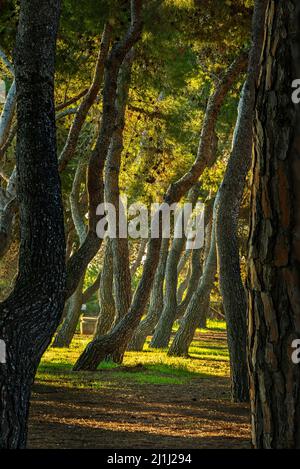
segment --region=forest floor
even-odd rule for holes
[[[29,448],[165,448],[169,449],[198,448],[249,448],[250,430],[248,405],[235,404],[230,401],[229,365],[226,338],[225,323],[210,321],[207,330],[198,330],[190,351],[191,357],[187,359],[167,357],[165,350],[151,351],[146,344],[144,352],[127,352],[122,367],[107,362],[96,372],[72,372],[72,366],[79,354],[90,338],[77,335],[70,349],[49,349],[43,357],[33,390],[30,415],[29,436]]]

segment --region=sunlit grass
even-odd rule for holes
[[[195,379],[217,376],[222,377],[229,376],[229,360],[226,342],[217,334],[225,331],[225,323],[220,321],[213,321],[209,320],[207,329],[198,330],[201,334],[200,339],[194,340],[190,348],[190,358],[174,357],[167,356],[167,350],[154,350],[149,348],[149,337],[142,352],[126,352],[122,366],[109,362],[102,363],[97,372],[73,372],[72,368],[81,352],[91,339],[90,337],[76,335],[70,348],[55,349],[50,347],[43,356],[36,378],[36,383],[65,387],[92,388],[114,387],[120,385],[120,381],[125,386],[130,383],[149,384],[175,384],[187,384]]]

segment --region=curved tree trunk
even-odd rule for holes
[[[19,273],[15,288],[7,300],[0,305],[0,338],[6,342],[6,363],[0,363],[0,448],[24,448],[26,444],[30,393],[35,374],[41,357],[47,347],[58,324],[63,308],[65,296],[65,239],[59,175],[57,166],[54,97],[54,65],[56,40],[60,10],[60,0],[21,0],[20,5],[20,13],[15,53],[15,69],[17,96],[18,131],[17,138],[17,151],[18,195],[20,211],[21,240],[19,262]]]
[[[299,154],[300,116],[299,104],[294,104],[291,99],[291,81],[300,77],[300,4],[297,0],[288,1],[280,0],[268,4],[263,53],[264,59],[257,88],[254,130],[254,153],[251,206],[252,210],[249,267],[249,320],[248,327],[250,386],[252,425],[252,441],[255,448],[290,449],[300,449],[300,380],[299,349],[293,362],[292,355],[296,348],[292,341],[300,338],[300,253],[299,244],[300,222],[300,177]]]
[[[216,234],[219,263],[219,282],[224,306],[227,325],[227,332],[231,370],[232,396],[234,401],[245,401],[249,399],[248,386],[248,377],[246,353],[246,329],[247,305],[245,289],[241,278],[238,233],[238,225],[239,211],[244,190],[246,176],[250,168],[252,148],[252,128],[255,93],[255,82],[257,77],[262,46],[266,5],[266,1],[261,1],[256,4],[253,20],[253,45],[250,53],[248,75],[243,89],[239,107],[239,113],[234,135],[232,151],[219,192],[219,198],[216,222]]]
[[[165,276],[165,272],[168,255],[169,239],[164,238],[162,242],[160,254],[160,259],[153,283],[153,287],[151,291],[149,306],[147,314],[144,320],[142,320],[135,332],[128,347],[128,350],[141,351],[143,348],[148,335],[150,335],[153,331],[161,314],[163,307],[163,298],[164,294],[163,291]]]
[[[87,178],[87,185],[89,200],[88,218],[89,222],[88,232],[83,243],[67,262],[67,296],[70,296],[76,289],[78,283],[89,263],[97,253],[101,246],[102,241],[97,234],[97,225],[99,220],[97,216],[97,207],[104,202],[103,169],[111,141],[114,131],[116,119],[116,111],[115,104],[117,89],[117,82],[119,71],[126,56],[138,40],[141,34],[142,26],[141,16],[142,4],[142,0],[131,0],[131,23],[124,37],[114,44],[108,56],[105,61],[104,74],[103,97],[103,109],[99,134],[94,149],[91,154],[88,165]]]

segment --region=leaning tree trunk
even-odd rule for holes
[[[160,258],[153,284],[150,297],[149,308],[146,317],[141,322],[135,332],[128,346],[128,350],[142,351],[148,335],[152,333],[157,323],[163,308],[163,298],[164,294],[163,291],[165,276],[165,272],[168,255],[169,239],[164,238],[161,245]]]
[[[292,360],[293,340],[300,338],[300,251],[299,247],[300,219],[300,176],[299,153],[300,117],[299,104],[293,104],[291,97],[292,80],[300,78],[300,2],[279,0],[268,4],[263,51],[264,60],[257,89],[254,128],[254,153],[251,206],[251,226],[249,268],[249,321],[248,328],[250,387],[252,426],[252,441],[255,448],[300,448],[300,364]]]
[[[239,113],[234,135],[232,151],[219,192],[219,199],[216,223],[216,234],[219,263],[219,282],[224,306],[227,325],[227,333],[230,358],[232,397],[234,401],[245,401],[249,400],[246,349],[246,332],[247,310],[246,292],[241,278],[238,233],[238,225],[239,211],[244,190],[246,176],[250,168],[252,149],[252,128],[255,93],[255,83],[257,78],[261,54],[266,6],[266,0],[260,1],[256,3],[253,19],[253,44],[250,54],[247,78],[243,88],[239,108]]]
[[[177,307],[177,293],[178,279],[177,268],[185,243],[185,237],[183,234],[180,239],[174,237],[167,260],[166,271],[166,289],[164,297],[164,305],[163,310],[156,327],[155,332],[150,343],[150,347],[155,348],[162,348],[167,347],[171,336],[173,324],[176,319]],[[188,201],[191,202],[193,209],[199,197],[199,183],[198,183],[189,190]],[[179,215],[177,223],[182,223],[181,216]],[[182,214],[184,210],[182,207]]]
[[[180,323],[179,328],[169,349],[168,355],[173,356],[188,356],[189,347],[192,341],[201,316],[205,307],[207,307],[207,298],[210,294],[215,278],[217,262],[215,235],[215,223],[213,223],[209,255],[204,268],[202,277],[199,281],[197,288],[191,299],[184,316]],[[217,198],[216,197],[215,206],[217,202]]]
[[[47,347],[58,324],[63,309],[65,293],[65,239],[59,175],[57,167],[54,98],[54,65],[56,38],[60,11],[60,0],[21,0],[19,21],[15,53],[15,69],[17,96],[17,115],[18,119],[17,150],[18,195],[20,212],[21,240],[19,262],[19,273],[14,290],[5,302],[0,305],[0,338],[6,342],[7,355],[5,364],[0,363],[0,448],[24,448],[26,444],[30,393],[36,370],[42,355]]]

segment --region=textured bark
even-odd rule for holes
[[[217,264],[217,260],[215,236],[215,223],[213,223],[210,250],[204,269],[203,274],[193,295],[190,301],[185,314],[180,323],[179,328],[169,349],[168,355],[173,356],[188,356],[188,350],[194,336],[197,327],[199,323],[199,319],[203,310],[207,305],[207,299],[210,294],[215,278]]]
[[[128,350],[142,351],[148,335],[150,335],[153,331],[162,312],[163,306],[163,300],[164,294],[163,292],[165,276],[165,272],[168,255],[169,239],[166,238],[162,240],[159,263],[155,275],[153,285],[150,296],[149,307],[146,317],[141,322],[135,332],[129,344]]]
[[[162,238],[161,236],[162,230],[160,229],[160,238],[151,238],[148,244],[147,254],[141,279],[135,292],[131,306],[127,314],[107,336],[95,340],[90,343],[79,358],[74,367],[74,370],[95,370],[101,361],[110,353],[111,353],[122,344],[125,350],[142,316],[150,294],[157,266],[159,261],[159,257]],[[210,161],[212,157],[212,153],[215,124],[221,107],[225,97],[228,91],[246,65],[246,58],[245,54],[241,54],[228,70],[217,89],[210,99],[201,134],[197,155],[194,163],[188,172],[175,183],[170,185],[164,197],[164,202],[170,205],[179,201],[182,196],[195,184]]]
[[[227,332],[231,370],[231,381],[232,397],[234,401],[245,401],[249,400],[246,349],[246,337],[247,305],[245,289],[241,278],[238,233],[238,225],[239,211],[242,200],[245,184],[245,180],[251,164],[252,144],[252,127],[255,96],[255,83],[257,79],[262,48],[264,29],[265,15],[267,0],[261,0],[256,2],[253,19],[253,44],[250,52],[247,78],[243,88],[239,108],[239,113],[234,135],[232,150],[222,184],[219,190],[219,198],[216,223],[216,234],[219,263],[219,277],[220,291],[222,295],[227,325]]]
[[[101,278],[100,282],[99,293],[99,305],[100,309],[96,327],[95,337],[99,337],[104,335],[108,333],[111,329],[114,322],[116,313],[115,308],[115,302],[113,294],[113,255],[112,250],[111,241],[108,237],[106,246]]]
[[[60,2],[56,0],[21,0],[20,5],[20,13],[15,54],[15,69],[17,96],[17,115],[18,119],[17,154],[18,193],[20,213],[21,239],[19,261],[19,273],[13,293],[0,306],[0,338],[6,342],[7,350],[6,364],[0,364],[0,448],[24,448],[26,444],[29,403],[31,387],[40,358],[47,347],[58,324],[64,303],[65,279],[65,240],[59,176],[57,169],[54,100],[54,63],[56,39],[60,8]]]
[[[248,332],[251,413],[252,417],[252,441],[255,448],[300,448],[300,366],[292,362],[292,340],[300,338],[300,244],[300,176],[299,153],[300,117],[299,104],[293,104],[291,97],[291,82],[300,76],[300,4],[297,0],[288,1],[268,2],[262,65],[257,89],[254,128],[254,152],[251,207],[251,227],[249,265],[249,309]]]
[[[170,250],[167,261],[166,270],[166,290],[164,298],[164,305],[163,310],[156,327],[154,334],[150,343],[150,347],[155,348],[162,348],[167,347],[170,339],[173,324],[176,318],[177,310],[177,292],[178,276],[177,271],[179,261],[186,241],[184,235],[180,238],[174,238]],[[199,196],[199,183],[189,190],[188,200],[194,208]],[[179,215],[179,223],[182,223]]]

